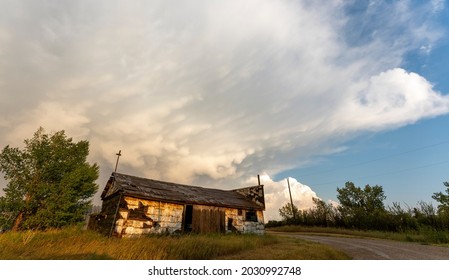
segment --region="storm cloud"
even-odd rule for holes
[[[232,189],[247,183],[257,174],[275,174],[307,163],[317,156],[340,151],[345,142],[361,133],[389,130],[449,112],[449,97],[434,90],[432,84],[420,75],[402,69],[403,58],[411,50],[429,51],[444,33],[431,20],[432,14],[440,11],[444,2],[435,0],[414,9],[405,1],[395,2],[371,1],[364,6],[350,1],[36,1],[1,1],[0,22],[0,119],[1,145],[19,146],[41,126],[49,132],[63,129],[76,139],[88,139],[91,145],[90,160],[101,165],[100,187],[104,184],[115,163],[115,153],[121,148],[120,170],[135,175],[189,184],[197,184]],[[275,217],[279,204],[288,202],[278,185],[268,184],[266,188],[269,215]],[[308,186],[302,195],[307,198],[317,196]]]

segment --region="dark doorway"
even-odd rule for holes
[[[183,228],[184,232],[191,232],[192,230],[193,212],[193,205],[185,205],[184,214],[184,223]]]

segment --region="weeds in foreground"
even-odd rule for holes
[[[174,260],[181,259],[185,260],[222,259],[346,259],[347,256],[326,246],[270,235],[259,236],[255,235],[234,235],[230,234],[222,235],[218,234],[169,236],[152,235],[144,237],[128,239],[108,238],[95,232],[83,230],[75,227],[59,230],[50,230],[43,232],[11,232],[0,234],[0,259],[48,259],[52,260],[71,259],[83,260],[100,259],[143,260]]]

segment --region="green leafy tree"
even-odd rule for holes
[[[298,219],[300,216],[300,212],[298,208],[294,205],[293,205],[293,209],[291,204],[292,203],[287,203],[279,209],[279,213],[283,220],[287,222],[287,223],[294,222],[295,218]]]
[[[439,203],[438,208],[438,212],[439,214],[446,213],[444,214],[449,214],[449,182],[445,182],[443,183],[446,188],[445,192],[446,194],[439,192],[433,194],[432,197],[435,200]]]
[[[83,220],[84,215],[91,202],[91,199],[99,187],[95,182],[98,177],[99,168],[97,164],[90,165],[87,161],[89,150],[89,145],[88,141],[73,142],[72,138],[68,138],[63,130],[50,135],[45,133],[44,128],[39,128],[31,139],[26,139],[24,149],[12,148],[8,145],[2,151],[0,155],[0,170],[4,175],[8,185],[4,190],[6,195],[0,198],[0,227],[16,230],[23,229],[34,229],[57,228],[77,223]]]
[[[322,200],[318,198],[313,197],[312,199],[314,203],[314,207],[308,211],[308,214],[313,217],[313,225],[326,226],[330,225],[334,222],[335,218],[335,209],[333,205]]]
[[[346,223],[356,227],[369,228],[375,228],[377,223],[379,215],[385,213],[384,201],[386,198],[382,186],[374,186],[366,185],[364,189],[357,187],[351,182],[347,182],[343,188],[337,188],[338,193],[337,197],[340,203],[339,210],[343,218],[346,219]]]

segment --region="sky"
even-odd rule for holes
[[[383,186],[388,203],[397,202],[413,207],[418,201],[431,201],[431,193],[444,190],[443,181],[449,181],[449,83],[446,78],[449,68],[449,2],[440,0],[426,1],[282,1],[256,0],[240,1],[120,1],[116,0],[72,1],[0,1],[0,146],[23,147],[23,140],[30,138],[41,125],[48,133],[63,130],[75,140],[88,140],[90,144],[89,161],[100,164],[99,190],[93,203],[100,204],[99,195],[115,166],[116,152],[122,150],[118,172],[155,179],[214,188],[231,189],[257,184],[257,174],[261,175],[265,190],[266,205],[265,220],[278,219],[278,209],[289,201],[286,177],[290,180],[294,202],[301,210],[313,207],[312,198],[317,197],[329,202],[336,201],[336,189],[351,181],[362,187],[367,184]]]

